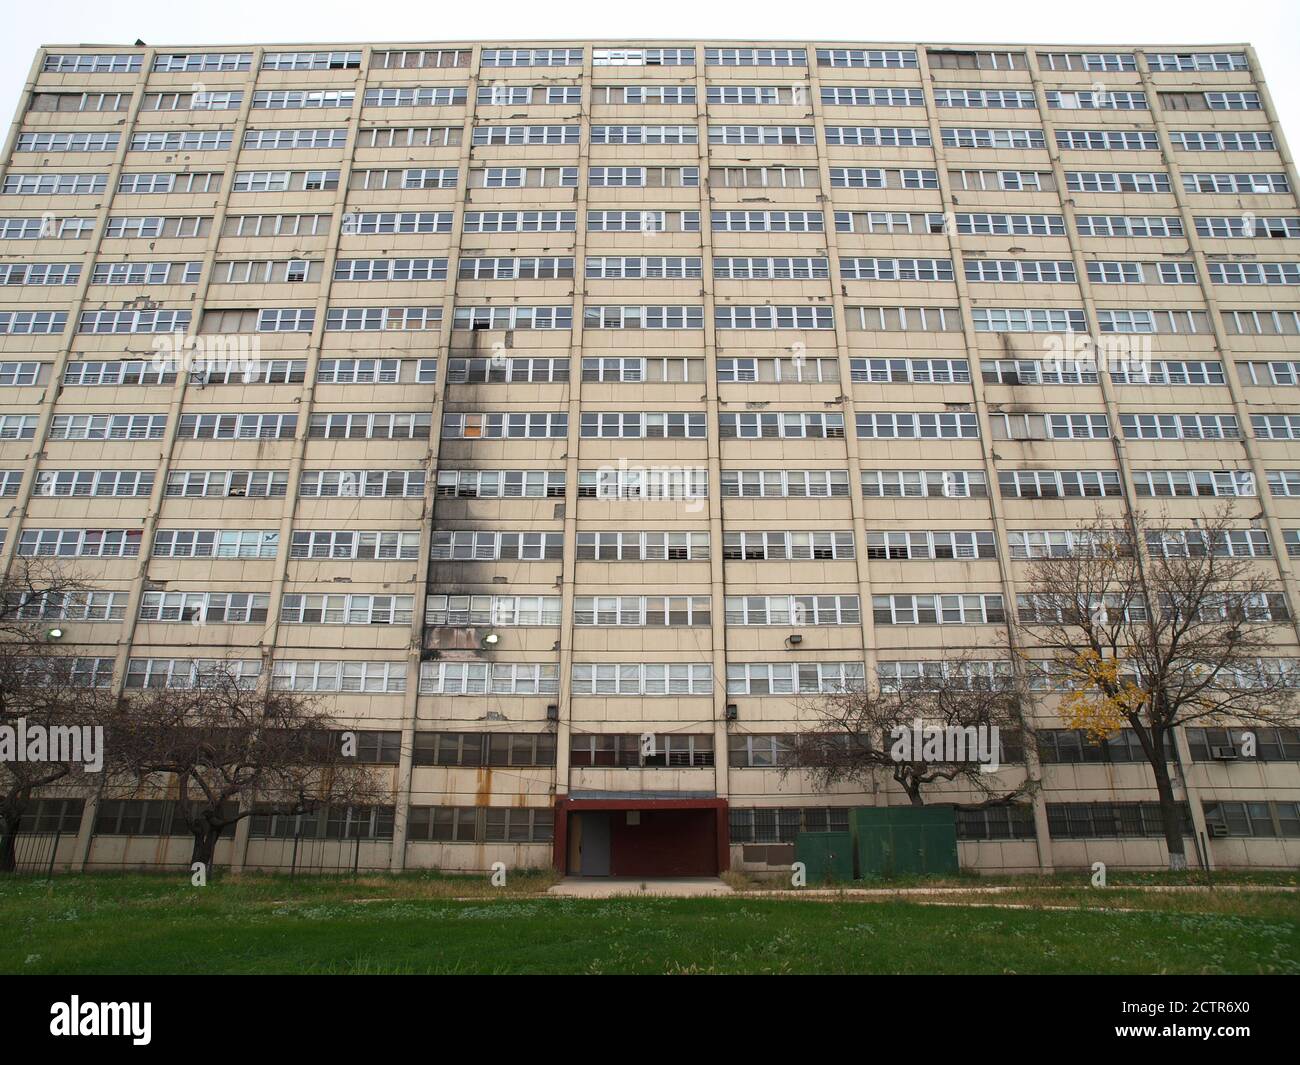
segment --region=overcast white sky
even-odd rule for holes
[[[339,42],[555,38],[731,38],[807,40],[1088,43],[1251,43],[1256,47],[1292,148],[1300,144],[1300,3],[1295,0],[1158,0],[1088,0],[1082,3],[1057,0],[919,0],[890,4],[843,3],[832,0],[651,0],[647,2],[503,0],[433,3],[395,0],[37,0],[9,0],[0,47],[0,113],[12,115],[35,50],[41,43],[133,43],[138,37],[152,45],[275,42]]]

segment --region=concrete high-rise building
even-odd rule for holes
[[[240,867],[562,867],[587,874],[788,870],[796,831],[844,825],[847,807],[906,803],[898,790],[819,792],[788,758],[801,693],[917,672],[920,662],[999,647],[1016,617],[1025,564],[1097,512],[1142,508],[1188,521],[1240,496],[1241,549],[1276,579],[1277,656],[1296,660],[1300,541],[1300,229],[1295,166],[1250,47],[554,41],[550,42],[159,47],[51,46],[38,51],[0,161],[0,482],[5,500],[1,565],[43,554],[68,560],[99,592],[52,612],[94,683],[127,688],[187,682],[224,660],[253,683],[320,693],[361,733],[361,755],[392,783],[390,806],[242,822],[217,859]],[[986,871],[1164,863],[1152,773],[1127,733],[1098,749],[1057,721],[1044,695],[1040,760],[1041,791],[1024,804],[958,814],[962,864]],[[1179,796],[1215,864],[1295,867],[1300,860],[1300,734],[1269,729],[1255,761],[1230,761],[1227,729],[1179,731]],[[165,796],[47,797],[29,818],[30,833],[59,836],[58,864],[93,869],[188,860]],[[1072,361],[1069,339],[1118,339],[1150,359],[1101,370]]]

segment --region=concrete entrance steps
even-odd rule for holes
[[[692,897],[734,894],[733,889],[720,879],[710,877],[650,878],[616,877],[567,877],[547,890],[547,895],[567,897],[602,898],[627,896]]]

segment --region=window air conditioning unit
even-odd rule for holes
[[[1235,748],[1231,746],[1216,746],[1211,748],[1211,755],[1214,760],[1224,761],[1235,760],[1239,757]]]
[[[1207,822],[1207,827],[1210,837],[1215,838],[1220,838],[1229,836],[1229,830],[1226,824],[1219,822]]]

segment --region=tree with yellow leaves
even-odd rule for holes
[[[1188,725],[1295,726],[1297,664],[1278,649],[1297,644],[1297,631],[1276,558],[1244,554],[1238,549],[1246,525],[1227,507],[1206,518],[1173,524],[1136,515],[1129,520],[1102,517],[1073,531],[1070,552],[1031,560],[1021,577],[1026,593],[1020,597],[1018,621],[1026,628],[1018,652],[1035,669],[1044,669],[1061,697],[1058,714],[1072,728],[1086,730],[1095,741],[1132,728],[1153,770],[1171,869],[1187,868],[1182,810],[1175,796],[1171,762],[1176,762],[1174,729]]]

